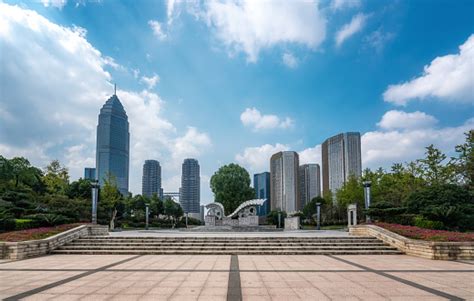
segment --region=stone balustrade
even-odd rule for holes
[[[86,236],[108,235],[108,227],[100,225],[82,225],[77,227],[44,239],[18,242],[6,242],[0,243],[0,258],[5,259],[17,260],[32,257],[44,255],[49,253],[53,250],[78,238]]]
[[[349,228],[350,235],[363,236],[370,236],[375,237],[387,243],[408,255],[438,260],[474,260],[474,242],[443,242],[427,241],[410,239],[374,225],[357,225]]]

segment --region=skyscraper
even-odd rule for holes
[[[180,203],[183,209],[184,213],[200,213],[200,167],[198,161],[195,159],[185,159],[182,165],[182,172],[180,194]]]
[[[154,193],[162,199],[161,176],[161,167],[159,162],[155,160],[146,160],[143,166],[142,185],[142,195],[144,196],[151,197]]]
[[[130,139],[128,117],[121,103],[116,94],[115,94],[109,98],[101,109],[98,119],[97,134],[96,163],[96,176],[101,186],[104,184],[104,180],[108,174],[112,175],[115,179],[119,190],[124,195],[128,195],[129,173],[129,141]]]
[[[279,152],[273,155],[270,160],[270,167],[271,179],[270,183],[271,189],[270,188],[271,202],[271,210],[280,210],[288,212],[294,212],[298,210],[299,206],[298,174],[299,162],[299,157],[297,153],[293,151],[285,151],[283,152]]]
[[[254,182],[253,180],[256,197],[256,198],[261,199],[266,199],[266,201],[263,205],[256,209],[259,211],[257,212],[259,216],[266,216],[270,211],[270,205],[271,201],[270,192],[270,173],[268,172],[262,172],[264,173],[254,174]]]
[[[84,170],[84,179],[93,180],[97,179],[96,178],[96,170],[97,169],[93,168],[86,167]]]
[[[320,174],[320,168],[319,164],[307,164],[299,166],[299,181],[300,197],[299,210],[302,210],[306,204],[312,200],[313,198],[321,195]]]
[[[362,172],[361,161],[361,146],[360,133],[356,132],[350,132],[346,133],[342,133],[327,139],[322,145],[322,158],[323,180],[323,195],[326,195],[330,191],[334,194],[337,190],[341,188],[351,175],[358,177],[360,177]]]

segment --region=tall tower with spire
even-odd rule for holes
[[[116,88],[114,85],[114,95],[110,97],[102,107],[98,118],[96,156],[96,177],[102,187],[108,174],[113,176],[120,191],[123,195],[127,195],[129,190],[129,142],[130,138],[129,129],[128,117],[119,99],[116,94]]]

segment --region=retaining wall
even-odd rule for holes
[[[418,240],[410,239],[374,225],[356,225],[349,228],[350,235],[365,236],[370,236],[375,237],[396,248],[408,255],[438,260],[474,260],[474,242],[439,242]]]
[[[94,225],[82,225],[77,227],[50,237],[44,239],[18,242],[8,242],[0,243],[0,258],[5,259],[17,260],[32,257],[48,254],[49,253],[56,248],[83,236],[108,235],[108,226]]]

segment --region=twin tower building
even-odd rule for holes
[[[96,179],[102,187],[104,181],[112,176],[117,185],[120,192],[124,195],[128,195],[129,191],[129,167],[130,145],[130,138],[128,116],[115,92],[114,95],[108,99],[100,111],[97,129],[96,156],[96,169],[85,168],[85,178]],[[180,202],[184,212],[195,213],[200,213],[200,169],[198,161],[194,159],[185,159],[182,168],[182,174],[180,194]],[[159,196],[163,198],[163,191],[161,187],[161,167],[158,161],[154,160],[146,160],[143,168],[142,189],[142,195],[151,196],[155,193]]]
[[[299,165],[299,154],[293,151],[283,151],[273,155],[270,160],[270,210],[279,210],[290,212],[301,211],[306,204],[313,198],[321,195],[320,165],[316,164],[311,164]],[[328,139],[322,144],[322,189],[324,197],[330,193],[334,193],[344,185],[351,175],[357,177],[361,177],[361,146],[360,133],[356,132],[348,132],[339,134]]]
[[[288,212],[300,211],[312,198],[321,195],[320,165],[316,164],[299,165],[299,154],[292,151],[283,151],[273,155],[270,160],[270,173],[254,174],[254,186],[257,197],[270,199],[270,210],[278,209]],[[86,177],[98,180],[101,187],[110,174],[114,178],[120,192],[124,195],[129,195],[129,168],[130,138],[128,117],[116,93],[106,101],[100,111],[97,128],[96,169],[92,174],[93,169],[86,168]],[[360,133],[356,132],[340,133],[328,139],[322,145],[322,194],[334,193],[344,185],[351,175],[358,177],[361,175],[361,146]],[[194,159],[185,159],[182,166],[181,188],[179,194],[184,213],[200,213],[200,167],[198,161]],[[146,160],[143,168],[142,189],[142,195],[152,196],[153,192],[163,198],[163,192],[161,186],[161,166],[157,160]]]

